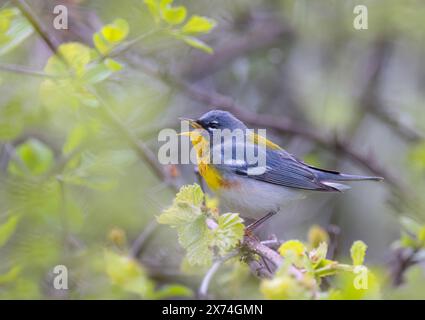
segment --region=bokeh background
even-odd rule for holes
[[[213,108],[229,110],[255,128],[266,128],[270,138],[309,164],[354,173],[384,176],[385,182],[353,184],[349,192],[334,195],[318,194],[285,210],[270,221],[261,229],[261,238],[275,234],[280,240],[305,239],[311,226],[319,225],[330,233],[333,258],[343,261],[348,259],[350,244],[359,238],[368,245],[366,263],[375,269],[381,282],[380,298],[425,299],[423,258],[425,206],[425,93],[425,2],[418,0],[323,1],[291,0],[175,1],[175,5],[185,5],[188,13],[212,17],[218,24],[212,31],[199,37],[215,51],[209,54],[155,29],[157,25],[142,0],[26,0],[27,5],[38,19],[55,47],[67,42],[77,42],[93,48],[93,34],[117,18],[125,19],[129,27],[128,35],[114,52],[114,60],[123,67],[112,74],[94,74],[91,84],[96,91],[69,90],[74,84],[65,82],[54,88],[50,84],[60,78],[54,66],[45,67],[53,52],[36,30],[31,30],[23,15],[15,12],[13,35],[17,43],[10,49],[10,15],[0,15],[0,139],[0,298],[51,299],[57,298],[86,299],[151,297],[142,292],[137,296],[114,285],[105,269],[104,251],[111,249],[129,253],[143,265],[146,287],[165,288],[163,297],[177,297],[197,290],[202,274],[182,265],[183,250],[178,246],[176,232],[156,224],[155,217],[170,204],[179,186],[197,182],[192,165],[162,166],[157,164],[158,132],[165,127],[180,130],[179,117],[196,117]],[[241,265],[225,267],[212,283],[211,298],[262,298],[258,280]],[[70,279],[68,290],[55,290],[52,285],[55,265],[67,265]],[[53,29],[54,7],[59,3],[68,7],[69,30]],[[355,30],[353,9],[358,3],[368,7],[368,30]],[[1,0],[0,10],[16,7],[16,1]]]

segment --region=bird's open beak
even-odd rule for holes
[[[192,128],[197,129],[202,129],[202,126],[195,120],[187,118],[179,118],[179,120],[184,121],[188,121]]]

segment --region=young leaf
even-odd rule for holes
[[[327,232],[321,227],[317,225],[313,225],[309,230],[308,233],[308,241],[310,248],[316,248],[323,242],[329,243],[329,236]]]
[[[105,259],[106,271],[112,283],[120,287],[126,291],[138,294],[143,298],[148,298],[154,293],[154,286],[150,279],[147,276],[145,271],[138,262],[126,256],[120,255],[106,249],[105,254]]]
[[[212,240],[213,245],[217,246],[221,255],[225,254],[234,248],[242,239],[244,234],[244,230],[243,219],[240,218],[238,214],[234,213],[227,213],[218,217],[218,227],[213,231]]]
[[[20,175],[24,175],[28,172],[35,175],[39,175],[44,173],[51,168],[54,158],[53,152],[50,148],[40,141],[36,139],[30,139],[24,143],[23,143],[16,148],[16,152],[18,159],[14,161],[10,162],[8,169],[11,173]]]
[[[116,19],[110,24],[105,25],[99,32],[96,32],[93,36],[93,41],[94,45],[98,52],[105,56],[114,48],[124,40],[128,36],[129,30],[129,26],[126,20],[122,19]]]
[[[359,240],[354,242],[350,250],[351,257],[353,262],[353,265],[363,265],[364,260],[367,248],[367,245],[362,241]]]
[[[189,288],[182,285],[174,284],[170,285],[168,285],[161,288],[153,294],[153,299],[159,299],[157,300],[163,299],[179,297],[189,297],[193,296],[193,291]]]
[[[10,217],[7,221],[0,225],[0,247],[2,247],[9,239],[16,229],[18,223],[20,219],[18,215],[14,215]]]
[[[301,257],[305,254],[306,250],[306,249],[305,245],[301,242],[297,240],[290,240],[285,242],[280,246],[278,250],[281,256],[285,257],[289,253],[291,252],[297,256]]]
[[[59,46],[58,51],[61,57],[55,56],[50,57],[44,69],[45,72],[53,75],[64,76],[68,75],[68,67],[70,67],[72,72],[78,76],[82,76],[85,72],[86,67],[91,59],[91,49],[83,44],[75,42],[69,42]],[[66,60],[66,64],[64,64],[61,58]]]
[[[161,0],[160,5],[160,9],[161,17],[168,23],[172,25],[174,25],[182,23],[185,19],[187,14],[187,10],[184,6],[172,7],[171,5],[173,1],[174,0]]]
[[[181,29],[183,33],[188,34],[208,33],[209,32],[216,26],[216,22],[212,19],[209,19],[209,18],[196,15],[193,15],[185,25]]]
[[[0,285],[11,283],[17,280],[21,272],[22,268],[20,265],[19,265],[12,267],[10,270],[3,274],[0,274]]]
[[[322,260],[326,258],[327,250],[328,250],[328,246],[326,242],[321,242],[319,246],[311,251],[309,254],[309,256],[310,260],[313,265],[313,267],[317,267],[322,261]]]
[[[12,50],[21,43],[33,33],[33,28],[26,18],[22,16],[21,12],[16,8],[7,8],[0,10],[0,56],[7,53]]]
[[[202,41],[194,37],[185,35],[183,35],[179,37],[181,39],[189,45],[193,47],[203,51],[207,53],[212,54],[214,50]]]
[[[109,58],[105,59],[104,63],[111,71],[116,72],[122,70],[122,65],[115,60],[111,59],[112,58]]]
[[[183,186],[173,201],[173,205],[164,211],[157,219],[158,223],[162,224],[166,224],[177,229],[179,242],[182,247],[187,251],[187,259],[190,264],[195,265],[209,265],[212,259],[212,254],[209,249],[209,238],[211,233],[206,224],[206,217],[202,212],[201,208],[203,199],[203,193],[199,185]]]
[[[104,26],[101,31],[101,34],[106,41],[112,43],[118,43],[125,39],[127,36],[129,32],[129,26],[126,20],[122,19],[115,19],[112,23]]]

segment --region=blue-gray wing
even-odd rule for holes
[[[282,150],[277,151],[266,149],[266,167],[261,174],[256,174],[256,170],[252,170],[257,164],[250,165],[247,161],[240,161],[234,164],[228,163],[224,166],[219,166],[222,171],[230,171],[233,173],[244,176],[248,178],[287,187],[307,190],[328,191],[339,191],[338,188],[328,185],[327,185],[325,181],[321,182],[318,174],[307,165],[297,159],[290,154]]]

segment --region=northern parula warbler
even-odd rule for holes
[[[192,128],[200,129],[181,134],[189,136],[196,152],[199,172],[211,190],[217,193],[222,203],[233,212],[238,212],[244,217],[257,219],[277,213],[288,201],[300,198],[313,191],[339,192],[350,188],[341,182],[350,181],[362,181],[366,180],[379,181],[384,179],[380,177],[353,175],[313,167],[301,161],[274,143],[248,129],[246,125],[229,112],[220,110],[212,110],[203,115],[197,120],[182,118],[180,119],[189,121]],[[231,145],[232,150],[242,143],[231,139],[227,142],[222,140],[218,143],[212,144],[214,132],[226,129],[232,131],[239,129],[246,133],[246,139],[242,142],[243,147],[261,145],[265,148],[257,148],[257,152],[263,152],[265,157],[265,166],[262,171],[251,170],[253,165],[248,161],[244,155],[238,156],[234,153],[230,162],[225,159],[220,163],[211,162],[211,156],[217,150],[222,153],[224,149],[223,145]]]

